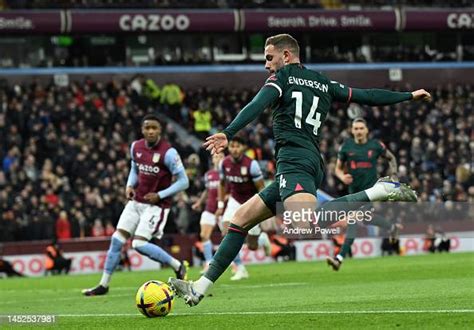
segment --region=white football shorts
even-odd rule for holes
[[[201,215],[200,222],[201,225],[206,225],[215,226],[216,224],[216,215],[208,211],[203,211]]]
[[[148,239],[149,240],[154,237],[161,239],[166,224],[170,209],[169,208],[165,209],[158,206],[142,203],[132,200],[133,201],[128,201],[120,217],[117,227],[117,229],[125,230],[133,236],[140,236]]]

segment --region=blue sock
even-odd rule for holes
[[[112,274],[119,263],[120,261],[121,249],[124,243],[115,237],[112,237],[110,246],[107,255],[104,267],[104,271],[108,274]]]
[[[151,259],[160,263],[170,265],[173,269],[178,270],[181,264],[179,261],[174,258],[163,249],[157,245],[147,242],[140,246],[136,247],[136,250],[140,253],[147,256]]]
[[[236,266],[240,266],[242,263],[240,256],[240,250],[239,252],[236,256],[233,261],[234,262]]]
[[[206,262],[210,262],[210,261],[212,258],[212,253],[213,245],[211,241],[212,240],[209,240],[203,243],[203,250],[204,258]]]

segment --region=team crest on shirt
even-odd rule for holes
[[[276,75],[272,74],[274,75],[272,75],[266,80],[269,81],[277,81],[277,79]]]
[[[152,159],[153,163],[158,163],[160,159],[160,154],[158,153],[154,153]]]
[[[246,176],[248,174],[248,170],[247,167],[243,166],[242,168],[241,166],[241,174],[242,176]]]
[[[373,150],[368,150],[368,158],[371,158],[373,153]]]

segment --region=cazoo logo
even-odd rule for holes
[[[447,16],[447,23],[448,27],[453,29],[466,28],[474,28],[474,13],[452,13]]]
[[[149,173],[151,174],[152,173],[156,174],[159,173],[160,170],[158,166],[152,166],[143,164],[139,164],[139,166],[138,167],[140,172]]]
[[[138,15],[121,15],[119,22],[120,28],[125,31],[135,31],[139,30],[148,31],[161,31],[159,30],[167,31],[175,29],[182,31],[188,28],[190,24],[190,20],[188,16],[184,15],[180,15],[174,16],[168,14],[162,15],[153,14],[147,15]]]
[[[228,175],[226,177],[229,182],[236,183],[245,183],[249,181],[250,180],[246,177],[244,177]]]

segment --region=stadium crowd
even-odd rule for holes
[[[140,121],[144,114],[152,111],[173,118],[191,133],[202,138],[208,134],[224,128],[255,93],[256,89],[242,90],[197,88],[183,91],[176,85],[169,86],[166,93],[144,77],[136,77],[131,81],[111,81],[106,84],[88,79],[63,87],[34,81],[30,84],[12,85],[3,82],[0,87],[0,241],[10,241],[111,235],[125,202],[125,187],[130,165],[129,142],[140,137]],[[382,140],[398,158],[400,179],[411,184],[420,194],[423,201],[474,201],[474,177],[472,173],[472,153],[474,149],[474,113],[473,109],[474,91],[471,86],[463,85],[438,86],[433,92],[434,100],[429,105],[403,103],[399,105],[368,109],[340,104],[335,106],[322,131],[321,150],[326,160],[328,172],[323,189],[336,196],[346,193],[343,185],[332,175],[339,146],[344,139],[350,136],[350,113],[365,113],[373,136]],[[207,153],[203,150],[194,150],[189,139],[180,140],[172,124],[166,124],[164,130],[167,137],[177,149],[184,161],[191,184],[187,192],[176,196],[168,230],[183,232],[198,232],[199,215],[192,211],[190,206],[203,188],[202,176],[209,166]],[[271,113],[267,112],[241,134],[249,141],[249,155],[258,159],[268,180],[274,175]]]

